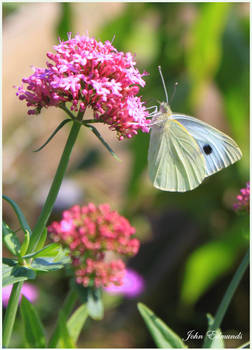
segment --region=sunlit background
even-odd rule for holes
[[[113,44],[117,50],[135,52],[138,70],[150,72],[145,78],[146,86],[140,93],[148,106],[152,106],[165,99],[164,93],[157,67],[161,64],[170,97],[172,96],[175,82],[179,82],[171,106],[174,111],[194,116],[209,123],[233,137],[243,151],[243,159],[236,164],[209,178],[196,190],[186,193],[161,192],[153,187],[146,173],[149,135],[140,132],[133,140],[118,141],[115,134],[105,126],[99,126],[100,132],[122,161],[118,163],[88,130],[83,127],[73,152],[69,168],[50,221],[58,219],[62,211],[77,203],[83,205],[91,201],[97,204],[108,202],[113,209],[126,216],[137,230],[137,236],[142,242],[139,254],[127,262],[128,266],[142,275],[145,281],[145,291],[135,299],[103,293],[106,307],[104,320],[98,322],[88,319],[77,346],[84,348],[128,348],[133,347],[146,348],[155,346],[137,311],[136,305],[138,301],[145,303],[175,331],[184,339],[189,330],[195,330],[204,335],[207,325],[206,313],[214,314],[221,299],[248,245],[248,216],[234,213],[233,206],[236,196],[249,179],[249,3],[118,3],[3,3],[3,192],[17,202],[23,210],[31,226],[35,224],[46,196],[69,130],[68,124],[39,154],[31,152],[42,144],[65,116],[62,111],[52,107],[37,116],[27,116],[27,106],[15,96],[14,85],[20,85],[22,77],[32,74],[31,65],[45,67],[46,52],[52,51],[59,38],[66,39],[68,32],[90,35],[101,41],[114,39]],[[59,311],[69,287],[69,280],[64,271],[40,274],[36,284],[40,292],[35,304],[50,335]],[[223,322],[222,329],[224,334],[242,334],[242,340],[226,340],[226,347],[237,347],[249,339],[248,273],[241,283]],[[24,347],[20,315],[16,324],[11,346]],[[4,218],[10,226],[18,228],[18,224],[8,204],[4,204]],[[192,347],[201,347],[201,340],[192,340],[186,344]]]

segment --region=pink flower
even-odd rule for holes
[[[111,284],[118,285],[122,284],[125,272],[125,265],[121,259],[115,260],[107,260],[107,252],[113,252],[119,254],[130,256],[134,255],[138,252],[140,244],[139,240],[131,237],[136,233],[134,227],[132,227],[127,219],[119,215],[116,211],[112,211],[107,203],[96,207],[93,203],[89,203],[87,206],[81,207],[77,205],[68,210],[64,211],[60,222],[54,222],[48,227],[48,231],[55,242],[61,242],[64,246],[69,248],[73,266],[75,270],[76,281],[86,286],[90,285],[101,286],[107,286]]]
[[[121,286],[112,285],[103,289],[110,294],[122,294],[127,297],[129,298],[133,298],[139,296],[144,290],[144,280],[140,274],[139,274],[135,271],[131,269],[126,269],[126,272],[123,279],[122,284]]]
[[[235,211],[247,211],[249,212],[250,193],[250,184],[249,181],[246,185],[246,188],[243,188],[240,190],[240,194],[236,197],[238,202],[234,203],[233,207]]]
[[[21,300],[21,296],[23,295],[32,303],[36,301],[38,297],[38,295],[37,288],[33,285],[28,283],[24,283],[21,290],[21,294],[19,298],[19,303]],[[2,288],[2,302],[4,307],[7,307],[11,292],[12,288],[12,285],[8,285]]]
[[[76,35],[73,39],[69,33],[69,40],[61,42],[56,46],[54,46],[56,53],[47,52],[47,57],[51,60],[46,62],[47,68],[39,68],[33,67],[34,72],[30,77],[21,79],[23,83],[18,89],[17,94],[20,100],[25,100],[28,107],[29,107],[28,114],[39,114],[43,107],[54,106],[59,107],[69,102],[71,106],[71,110],[76,112],[79,110],[85,111],[88,106],[92,107],[94,114],[94,118],[109,125],[111,129],[116,130],[119,139],[126,137],[130,138],[136,134],[138,129],[149,133],[149,120],[147,120],[148,114],[140,98],[136,96],[139,91],[139,86],[143,87],[145,83],[142,77],[148,73],[141,74],[135,66],[135,62],[131,53],[118,52],[108,40],[104,44],[86,36],[82,36]],[[27,84],[26,88],[23,84]]]

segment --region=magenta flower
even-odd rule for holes
[[[112,211],[107,203],[97,207],[90,202],[87,206],[81,207],[77,205],[68,210],[64,211],[60,222],[53,222],[48,228],[52,238],[56,242],[60,242],[66,247],[70,248],[70,254],[76,277],[76,282],[88,286],[109,286],[110,284],[121,285],[125,272],[125,265],[121,259],[115,260],[108,259],[109,252],[130,256],[134,255],[138,252],[140,244],[139,240],[131,237],[135,234],[135,229],[131,226],[127,219],[119,215],[116,211]]]
[[[235,211],[248,211],[249,213],[250,195],[250,184],[249,181],[246,185],[246,187],[241,189],[240,192],[240,194],[236,197],[238,202],[234,203],[233,207]]]
[[[69,40],[65,41],[54,47],[56,53],[47,53],[47,57],[51,60],[47,63],[47,68],[39,68],[33,67],[34,72],[30,77],[21,79],[23,83],[18,89],[17,94],[20,100],[25,100],[28,107],[29,107],[28,114],[39,114],[43,107],[53,106],[60,107],[69,101],[71,110],[75,112],[79,110],[85,111],[88,106],[92,107],[95,119],[110,125],[111,129],[116,130],[120,140],[126,137],[130,138],[136,134],[139,128],[144,132],[150,132],[148,127],[149,121],[145,118],[149,115],[140,98],[136,96],[139,91],[139,86],[143,87],[145,83],[142,77],[148,73],[141,74],[135,66],[135,62],[131,53],[118,52],[108,40],[104,44],[86,36],[82,36],[76,35],[73,39],[69,32]],[[23,84],[27,84],[26,89]]]
[[[22,287],[21,292],[19,299],[19,303],[21,300],[21,296],[24,295],[29,301],[33,303],[34,302],[37,300],[38,296],[37,288],[33,285],[28,283],[24,283]],[[4,307],[7,307],[11,292],[12,288],[12,285],[9,285],[2,288],[2,303]]]
[[[145,286],[144,280],[140,274],[139,274],[135,271],[131,269],[126,269],[126,273],[120,286],[112,285],[103,289],[110,294],[122,294],[127,297],[130,298],[134,298],[140,295],[144,290],[144,284]]]

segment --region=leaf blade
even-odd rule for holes
[[[47,236],[47,228],[43,228],[45,229],[43,230],[38,242],[35,248],[37,251],[41,250],[44,246]]]
[[[31,266],[31,268],[34,270],[46,272],[53,271],[63,268],[66,263],[70,262],[70,258],[69,257],[69,261],[65,260],[63,260],[56,262],[55,263],[53,258],[36,258],[32,261]]]
[[[58,243],[52,243],[35,252],[27,255],[23,256],[23,258],[29,258],[50,257],[55,257],[58,255],[61,245]]]
[[[99,288],[90,288],[89,286],[88,290],[88,294],[87,307],[88,313],[90,316],[92,318],[96,320],[100,320],[103,318],[104,314],[103,303],[102,304],[101,293],[101,289]]]
[[[82,304],[72,315],[67,322],[67,326],[69,333],[71,337],[74,342],[77,342],[79,335],[87,319],[88,315],[87,305],[86,304]]]
[[[12,266],[8,264],[3,264],[3,269],[2,267],[3,272],[2,281],[2,287],[12,284],[30,279],[35,279],[36,275],[36,272],[32,270],[25,267],[20,266],[16,264]]]
[[[202,245],[192,252],[187,259],[182,283],[181,294],[181,301],[188,305],[194,305],[200,297],[206,292],[212,284],[232,267],[241,251],[247,246],[247,242],[240,233],[241,231],[247,232],[248,225],[247,218],[241,217],[236,219],[236,220],[232,226],[227,232],[223,233],[223,236],[208,242]],[[215,264],[217,260],[219,264]]]
[[[208,330],[206,336],[210,339],[209,346],[207,347],[211,348],[220,349],[225,348],[224,340],[223,339],[221,330],[219,328],[214,331],[213,330],[210,334],[210,330],[211,324],[212,326],[214,322],[214,318],[209,314],[207,314],[208,322]]]
[[[37,312],[33,305],[23,296],[22,296],[20,308],[25,330],[25,338],[28,345],[32,348],[46,348],[45,332],[42,324],[40,320]]]
[[[21,245],[16,235],[4,221],[3,221],[2,225],[3,241],[5,245],[11,253],[15,256],[19,256]]]
[[[88,128],[95,134],[105,147],[111,154],[116,160],[121,161],[119,157],[116,154],[111,148],[108,144],[103,138],[99,132],[94,126],[88,124],[84,124],[83,122],[83,126],[84,125]]]
[[[69,332],[65,319],[65,316],[63,312],[61,311],[60,310],[59,323],[59,339],[58,344],[63,348],[76,348],[76,345],[75,345],[73,340],[70,335]]]
[[[174,332],[160,319],[147,307],[143,304],[139,302],[137,306],[140,313],[156,344],[159,348],[186,348],[185,344],[183,342],[178,335]]]
[[[47,140],[42,146],[32,152],[38,152],[44,148],[60,130],[65,124],[73,120],[66,118],[68,119],[63,120],[54,131],[49,137]]]
[[[102,292],[100,288],[90,287],[85,287],[82,285],[75,283],[74,282],[74,287],[78,294],[83,304],[87,304],[88,315],[95,320],[100,320],[102,319],[104,315],[104,311],[102,299]]]
[[[23,242],[20,249],[20,255],[22,256],[26,254],[29,244],[30,240],[30,235],[28,230],[26,230],[25,233],[24,241]]]
[[[17,204],[11,199],[8,196],[4,195],[3,194],[3,199],[4,199],[11,205],[14,210],[16,214],[20,224],[24,232],[24,234],[27,230],[29,233],[30,236],[32,232],[30,227],[29,226],[27,221],[21,210]]]

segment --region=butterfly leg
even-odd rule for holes
[[[146,110],[153,109],[154,107],[154,111],[150,113],[150,116],[156,114],[158,110],[158,107],[156,106],[153,106],[146,108]]]

